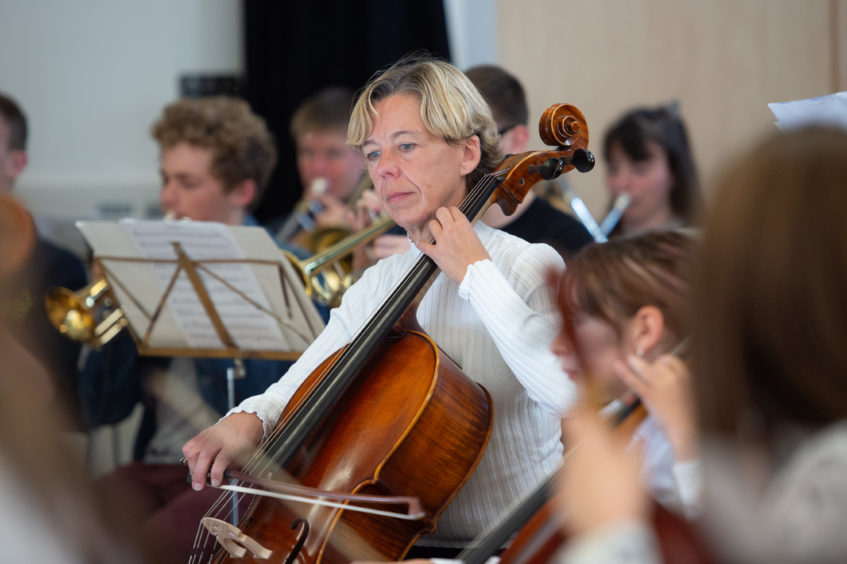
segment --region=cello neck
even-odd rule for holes
[[[465,564],[482,564],[503,547],[507,541],[531,519],[550,499],[554,481],[557,473],[555,473],[540,482],[532,492],[507,511],[504,517],[487,529],[470,543],[456,558]]]
[[[504,517],[486,530],[462,551],[456,558],[466,564],[483,564],[502,547],[537,514],[542,511],[551,499],[554,491],[554,484],[558,471],[540,482],[533,491],[507,511]],[[646,417],[646,411],[638,398],[634,395],[624,400],[619,408],[608,418],[617,433],[625,433],[631,435],[633,431]],[[535,535],[544,537],[544,541],[558,533],[560,524],[551,513],[545,516],[543,531],[535,531]],[[567,465],[567,453],[563,462]]]

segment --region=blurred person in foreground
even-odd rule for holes
[[[3,562],[31,562],[107,564],[117,562],[130,564],[156,561],[154,547],[143,555],[132,531],[118,513],[105,513],[95,500],[96,494],[76,456],[59,437],[61,429],[67,428],[66,410],[45,408],[45,398],[51,397],[53,384],[43,365],[13,337],[4,317],[0,317],[0,499],[0,542]],[[28,212],[8,194],[0,194],[0,250],[4,259],[0,271],[0,296],[8,296],[19,269],[25,265],[37,243],[34,223]],[[4,300],[0,298],[0,305],[7,306]]]
[[[78,429],[82,426],[77,391],[80,377],[78,367],[81,345],[65,337],[50,322],[44,299],[55,286],[77,291],[87,284],[87,275],[82,261],[73,253],[50,242],[36,234],[34,246],[23,265],[14,273],[16,280],[5,287],[4,313],[9,330],[45,369],[52,383],[50,401],[58,403],[60,409],[68,412],[69,417],[66,421],[68,428]],[[14,99],[0,92],[0,195],[12,194],[17,179],[24,171],[29,161],[27,149],[28,127],[26,116]]]
[[[563,367],[573,379],[591,385],[592,400],[604,406],[604,412],[625,412],[635,398],[646,407],[646,417],[634,414],[633,421],[638,422],[631,437],[623,437],[629,451],[638,453],[643,481],[654,500],[681,515],[694,516],[699,511],[700,469],[693,427],[689,417],[691,402],[687,387],[689,374],[683,358],[688,342],[688,317],[691,292],[691,270],[697,245],[693,236],[685,232],[660,230],[601,244],[590,244],[571,259],[559,282],[558,297],[564,325],[553,345],[553,351],[562,359]],[[655,368],[653,386],[646,386],[638,376],[645,366]]]
[[[692,381],[695,410],[689,416],[697,422],[704,481],[701,527],[718,560],[730,562],[843,562],[847,557],[847,484],[843,478],[847,473],[847,350],[841,341],[847,330],[847,237],[840,217],[847,201],[847,133],[840,129],[809,127],[773,135],[745,153],[725,172],[717,186],[696,270],[692,318]],[[565,429],[576,442],[590,439],[592,448],[577,450],[563,474],[561,505],[576,541],[560,556],[564,562],[658,562],[654,534],[646,524],[646,503],[633,472],[632,456],[615,441],[609,429],[589,411],[575,410]],[[657,366],[638,366],[638,375],[649,387],[657,378]]]

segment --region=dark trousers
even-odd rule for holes
[[[432,547],[413,545],[409,550],[403,560],[424,559],[428,560],[434,558],[453,559],[464,549],[458,548]]]
[[[201,492],[194,492],[187,480],[188,472],[186,466],[179,464],[154,464],[134,463],[120,468],[96,482],[97,489],[105,498],[105,503],[135,523],[145,545],[152,548],[156,552],[158,562],[184,564],[188,559],[201,519],[223,492],[213,488],[206,488]]]

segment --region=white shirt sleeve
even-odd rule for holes
[[[559,321],[551,302],[544,275],[548,269],[562,269],[562,260],[556,255],[558,262],[540,253],[526,253],[523,262],[516,266],[531,288],[527,300],[518,295],[491,259],[480,261],[470,266],[459,288],[459,295],[470,302],[491,336],[503,358],[527,392],[530,398],[552,413],[563,414],[576,402],[577,392],[575,384],[562,369],[560,360],[551,352],[551,344],[559,329]]]
[[[659,564],[662,560],[657,547],[657,542],[651,529],[645,523],[633,521],[611,524],[571,540],[559,554],[553,560],[562,564]]]
[[[672,468],[672,472],[675,482],[682,510],[686,518],[691,519],[698,517],[701,511],[701,494],[703,481],[702,474],[702,466],[699,459],[689,460],[691,461],[679,462],[675,462]]]
[[[383,271],[378,264],[366,271],[360,280],[346,291],[340,306],[332,310],[329,321],[324,329],[283,376],[263,393],[246,399],[227,414],[241,412],[255,413],[262,421],[265,437],[272,431],[288,403],[300,386],[319,365],[333,352],[346,345],[358,331],[363,320],[368,319],[372,316],[373,310],[379,303],[384,291],[380,283],[385,277],[378,274]]]

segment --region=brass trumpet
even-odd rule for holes
[[[45,296],[45,306],[48,317],[53,325],[64,335],[73,340],[88,343],[99,348],[119,333],[127,325],[127,319],[116,305],[109,291],[108,281],[104,278],[100,278],[87,286],[75,292],[59,287],[55,288]]]
[[[319,253],[354,233],[347,227],[338,225],[318,227],[316,219],[319,214],[324,211],[324,206],[318,201],[301,198],[295,205],[285,222],[275,235],[275,239],[279,241],[290,242],[313,253]],[[366,190],[372,189],[373,185],[368,175],[364,174],[348,198],[348,205],[352,207]],[[329,184],[328,180],[324,178],[316,178],[311,182],[308,193],[316,196],[326,192]]]
[[[45,296],[45,307],[51,323],[64,335],[71,339],[100,347],[116,336],[129,322],[113,299],[106,278],[100,278],[91,284],[75,292],[59,287],[55,288]],[[349,255],[356,247],[369,242],[391,228],[395,224],[389,217],[385,216],[364,229],[351,235],[307,259],[299,259],[288,251],[281,251],[298,273],[307,294],[314,302],[331,307],[338,305],[344,292],[358,277],[342,265],[339,260]]]

